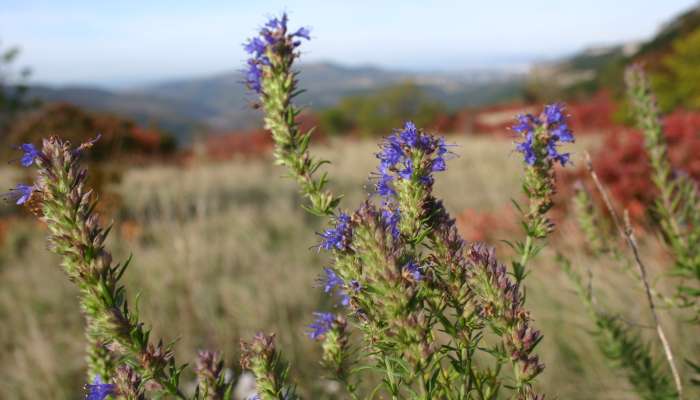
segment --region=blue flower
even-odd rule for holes
[[[382,218],[384,223],[386,227],[392,235],[393,238],[396,239],[399,237],[400,233],[398,225],[400,221],[400,214],[399,210],[392,210],[387,208],[382,210]]]
[[[552,159],[553,161],[558,162],[563,166],[569,162],[570,154],[568,153],[558,153],[556,141],[550,140],[547,144],[547,151],[548,157]]]
[[[414,280],[419,281],[421,280],[423,276],[421,270],[420,266],[413,260],[411,260],[403,267],[405,271],[406,271],[412,276]]]
[[[544,109],[544,114],[546,121],[548,125],[560,124],[565,122],[566,118],[564,112],[564,108],[563,104],[557,103],[554,104],[546,105]]]
[[[413,122],[407,121],[402,129],[395,130],[393,134],[385,138],[376,156],[380,161],[378,169],[379,178],[376,184],[376,192],[385,199],[396,194],[395,189],[389,184],[395,179],[399,178],[405,180],[416,179],[424,185],[429,187],[433,182],[432,173],[446,170],[446,154],[450,152],[444,138],[436,138],[418,129]],[[415,160],[420,160],[419,164],[415,164]]]
[[[376,155],[380,160],[380,168],[387,169],[398,163],[402,160],[405,155],[403,150],[396,136],[390,136],[385,142],[381,152]]]
[[[324,281],[322,281],[324,284],[324,292],[328,294],[338,287],[342,287],[344,285],[344,281],[339,277],[335,271],[331,268],[326,267],[324,270],[326,276]]]
[[[346,290],[345,290],[341,292],[341,305],[345,306],[346,308],[350,303],[351,298],[350,296]],[[356,280],[351,280],[350,283],[350,289],[353,293],[357,293],[360,292],[361,288],[362,288],[360,283]]]
[[[20,161],[21,165],[25,167],[29,167],[34,163],[35,159],[39,157],[40,151],[32,144],[24,144],[20,145],[20,150],[24,153]]]
[[[535,130],[535,126],[540,124],[540,122],[537,118],[530,114],[521,114],[516,117],[518,122],[516,125],[512,126],[512,130],[519,133],[532,132]]]
[[[99,375],[96,375],[92,383],[85,386],[88,392],[85,400],[104,400],[107,396],[115,394],[115,385],[113,384],[104,383]]]
[[[526,135],[525,141],[517,144],[516,147],[516,151],[523,153],[524,158],[525,162],[529,165],[534,165],[536,159],[536,155],[533,147],[534,131],[528,131]]]
[[[386,173],[383,173],[378,180],[376,186],[376,190],[379,195],[383,197],[387,197],[392,196],[396,194],[394,190],[390,184],[393,179],[392,176]]]
[[[566,123],[562,123],[555,127],[552,131],[552,137],[559,141],[564,142],[574,142],[575,140],[572,132]]]
[[[436,157],[432,162],[431,171],[436,172],[445,171],[446,169],[446,163],[444,158],[442,157]]]
[[[265,27],[271,29],[275,29],[283,27],[283,26],[286,27],[286,23],[287,19],[286,14],[283,14],[283,18],[281,22],[278,18],[271,18],[265,25]]]
[[[414,123],[410,121],[407,121],[404,126],[404,130],[399,133],[400,137],[403,143],[410,147],[415,147],[418,143],[418,137],[419,133]]]
[[[557,148],[560,143],[574,142],[574,136],[567,123],[567,118],[565,114],[563,105],[558,103],[545,106],[540,118],[535,117],[530,114],[522,114],[517,116],[517,123],[510,129],[524,135],[524,141],[516,143],[516,151],[522,152],[526,164],[533,165],[538,161],[538,157],[542,157],[544,161],[558,162],[563,166],[569,162],[570,158],[570,153],[559,153]]]
[[[259,94],[262,92],[262,75],[263,77],[262,69],[260,64],[251,59],[248,62],[249,69],[248,69],[246,77],[246,83],[249,89],[254,91]]]
[[[257,57],[265,53],[266,45],[264,41],[257,37],[248,40],[250,41],[244,45],[245,51]]]
[[[322,337],[324,335],[330,330],[332,329],[333,323],[335,321],[335,317],[332,313],[324,312],[315,312],[314,315],[316,318],[314,322],[308,326],[311,330],[306,333],[311,339],[315,340]]]
[[[292,34],[292,36],[303,38],[307,40],[310,40],[310,29],[305,27],[302,27]]]
[[[410,158],[406,158],[408,159],[405,159],[403,164],[405,168],[399,171],[399,176],[404,179],[408,180],[412,178],[414,169],[413,168],[413,162]]]
[[[341,213],[336,220],[336,226],[331,229],[327,229],[324,233],[320,234],[322,241],[319,246],[325,250],[331,250],[335,249],[340,250],[346,250],[350,233],[350,216],[345,213]]]
[[[36,188],[34,185],[17,184],[15,188],[9,190],[9,192],[4,194],[3,196],[6,200],[9,199],[16,202],[17,205],[21,205],[27,202],[31,197]]]

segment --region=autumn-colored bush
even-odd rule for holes
[[[618,129],[607,134],[602,145],[596,153],[592,155],[592,161],[600,178],[618,203],[629,210],[630,214],[638,221],[642,221],[646,215],[648,207],[656,196],[656,191],[650,177],[651,171],[648,158],[644,148],[644,139],[638,131],[627,129]],[[670,160],[677,173],[686,173],[700,183],[700,113],[678,110],[663,119],[664,129],[668,143]],[[569,182],[588,176],[584,165],[580,165],[578,170],[563,178]]]
[[[91,155],[92,160],[97,161],[108,159],[112,161],[116,159],[127,158],[131,159],[138,158],[143,159],[155,156],[171,154],[177,145],[171,136],[154,128],[147,128],[140,126],[134,121],[111,114],[92,112],[68,103],[52,103],[44,106],[39,109],[26,113],[15,121],[9,130],[8,134],[2,138],[8,145],[3,148],[5,152],[12,151],[12,144],[37,142],[40,138],[54,135],[60,132],[69,140],[75,143],[83,142],[100,134],[101,138],[95,145]]]

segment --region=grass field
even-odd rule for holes
[[[294,183],[281,177],[284,171],[265,160],[212,164],[202,161],[187,170],[164,165],[126,171],[120,184],[110,189],[122,199],[114,213],[115,229],[110,241],[116,259],[135,258],[125,278],[131,299],[139,292],[142,320],[153,326],[155,335],[178,341],[176,349],[179,362],[193,362],[197,348],[223,349],[228,362],[237,370],[238,340],[249,337],[259,330],[274,331],[293,368],[293,374],[307,399],[330,398],[332,386],[320,379],[319,347],[303,334],[314,310],[332,307],[315,282],[327,256],[312,248],[318,240],[314,233],[324,228],[318,219],[302,211]],[[58,268],[58,260],[46,251],[43,226],[19,220],[4,232],[0,264],[0,399],[80,399],[84,368],[82,324],[75,290]],[[565,277],[553,263],[555,250],[546,250],[534,261],[527,283],[528,305],[545,338],[539,350],[547,366],[539,382],[550,399],[635,399],[620,372],[605,363],[589,333],[593,328]],[[520,158],[508,140],[469,138],[456,140],[458,157],[448,162],[448,171],[437,176],[436,191],[454,215],[468,209],[497,212],[507,207],[511,198],[519,199]],[[622,311],[629,322],[645,325],[649,319],[638,284],[612,264],[594,265],[581,246],[581,238],[572,222],[564,220],[553,240],[556,250],[564,252],[580,266],[589,264],[594,272],[594,290],[610,309]],[[316,150],[324,157],[334,161],[330,168],[334,191],[347,194],[340,207],[353,210],[366,195],[369,174],[375,167],[375,142],[337,142]],[[684,331],[678,315],[663,317],[677,353],[700,354],[700,340],[696,332]],[[643,250],[657,277],[665,260],[654,238],[642,238]],[[3,185],[11,186],[14,172],[7,170],[0,173]],[[511,255],[505,246],[498,246],[503,262]],[[653,339],[653,331],[646,329],[645,335]]]

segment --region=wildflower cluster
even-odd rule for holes
[[[561,144],[574,142],[574,136],[568,124],[564,106],[560,104],[551,104],[545,106],[543,111],[538,117],[531,114],[525,114],[517,116],[517,123],[510,128],[521,136],[522,141],[517,143],[516,150],[522,153],[526,164],[526,168],[523,189],[529,200],[529,210],[523,212],[523,226],[525,230],[526,238],[525,242],[516,243],[516,249],[520,255],[520,260],[513,263],[515,278],[519,281],[524,278],[526,264],[539,250],[535,241],[544,239],[552,232],[554,225],[547,216],[548,211],[554,206],[553,197],[556,191],[554,167],[557,162],[563,167],[570,162],[570,153],[560,153],[559,148]]]
[[[272,67],[272,59],[276,59],[280,55],[288,51],[292,51],[302,43],[299,39],[310,40],[310,32],[308,28],[303,27],[292,33],[288,33],[287,25],[288,19],[286,14],[283,14],[281,18],[273,18],[268,21],[259,32],[259,36],[251,38],[244,44],[244,48],[251,57],[247,61],[248,68],[246,76],[246,83],[249,88],[261,95],[263,90],[262,81],[266,68]]]
[[[568,125],[565,110],[562,104],[552,104],[545,106],[542,114],[538,117],[528,114],[519,115],[517,124],[513,126],[512,130],[524,136],[524,140],[516,145],[516,150],[523,154],[525,162],[529,165],[535,165],[538,161],[543,163],[550,162],[559,162],[562,166],[568,163],[570,158],[570,153],[559,153],[558,146],[562,143],[569,143],[574,141],[573,135]]]
[[[33,185],[19,185],[9,193],[17,203],[27,206],[46,223],[49,233],[49,249],[62,258],[62,270],[78,288],[81,309],[86,319],[87,356],[88,372],[92,383],[86,386],[88,400],[102,400],[110,396],[133,400],[145,399],[147,391],[154,396],[169,396],[182,399],[186,398],[179,386],[179,379],[184,367],[176,365],[171,345],[164,344],[162,340],[153,342],[150,331],[139,320],[138,314],[128,307],[125,289],[119,282],[130,262],[113,264],[111,253],[104,246],[110,229],[101,227],[99,216],[94,212],[96,204],[93,193],[87,186],[87,171],[80,166],[81,159],[100,137],[75,147],[55,137],[44,139],[41,148],[26,143],[19,148],[24,152],[20,162],[24,167],[37,167],[38,179]],[[199,368],[200,390],[195,395],[194,399],[231,399],[231,383],[222,379],[220,366],[214,367]]]
[[[308,28],[302,28],[290,33],[287,26],[288,20],[285,13],[281,18],[270,19],[260,31],[258,36],[250,39],[243,47],[251,56],[247,63],[248,67],[246,84],[259,98],[259,102],[265,112],[265,127],[270,130],[276,146],[274,154],[276,162],[288,168],[291,177],[299,183],[302,193],[310,203],[304,207],[309,211],[318,215],[332,215],[341,198],[326,191],[327,175],[315,176],[316,172],[326,161],[313,159],[308,152],[308,148],[311,132],[301,132],[295,120],[300,111],[291,104],[294,97],[300,93],[297,87],[297,78],[292,68],[299,55],[298,49],[302,39],[310,40],[310,32]]]
[[[434,173],[446,170],[446,163],[451,154],[445,140],[429,134],[409,122],[383,140],[377,155],[379,165],[374,174],[375,192],[353,212],[335,212],[338,197],[321,192],[326,176],[317,181],[311,176],[321,163],[309,163],[308,134],[300,140],[294,118],[299,112],[290,101],[298,89],[290,67],[297,55],[294,38],[302,35],[286,33],[286,16],[283,23],[271,22],[263,29],[262,37],[250,41],[246,47],[255,56],[248,64],[260,66],[249,74],[248,87],[258,94],[266,114],[265,121],[276,143],[276,158],[300,184],[302,191],[311,202],[311,212],[331,217],[333,226],[320,233],[318,249],[328,251],[332,260],[320,280],[324,293],[339,295],[343,307],[334,312],[317,312],[308,332],[309,337],[322,342],[325,363],[353,397],[358,386],[348,366],[373,364],[374,369],[384,372],[383,388],[392,398],[415,397],[416,391],[423,393],[419,398],[450,398],[460,392],[459,398],[492,398],[505,387],[498,372],[505,362],[513,366],[510,386],[518,399],[537,399],[532,383],[543,367],[533,350],[541,338],[525,309],[520,280],[512,282],[502,265],[496,261],[493,251],[479,245],[467,245],[458,234],[454,221],[433,193]],[[537,152],[546,132],[559,132],[549,147],[556,149],[556,142],[569,140],[564,118],[555,116],[556,107],[546,112],[551,118],[539,128],[533,128],[532,149]],[[483,351],[494,357],[495,367],[475,367],[475,353]],[[361,333],[360,348],[356,350],[349,345],[350,325]],[[481,342],[486,328],[501,339],[495,344]],[[261,370],[254,374],[265,383],[269,381]],[[352,360],[350,355],[359,353],[366,357]],[[261,398],[274,398],[260,393]]]

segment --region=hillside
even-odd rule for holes
[[[623,90],[623,73],[625,66],[639,61],[651,75],[664,69],[663,63],[666,58],[673,54],[678,43],[687,39],[700,29],[700,4],[666,22],[649,40],[638,42],[623,43],[606,46],[591,47],[554,62],[542,63],[534,66],[528,75],[526,87],[526,97],[542,100],[586,98],[603,88],[620,95]],[[671,82],[675,85],[681,82]]]
[[[176,135],[181,143],[186,143],[199,131],[226,131],[249,128],[258,125],[259,118],[249,105],[252,100],[241,83],[242,77],[241,72],[230,72],[202,78],[168,81],[125,91],[113,91],[91,87],[74,87],[54,88],[43,86],[34,86],[30,94],[45,101],[61,101],[75,104],[91,110],[106,111],[130,117],[143,124],[154,125]],[[307,91],[299,97],[300,103],[316,111],[336,104],[344,97],[354,94],[368,93],[405,81],[415,82],[431,98],[440,102],[453,109],[461,107],[488,104],[513,98],[519,94],[522,77],[517,74],[495,71],[434,72],[418,73],[388,70],[374,67],[348,67],[330,63],[303,64],[299,67],[301,84]]]

